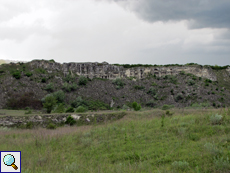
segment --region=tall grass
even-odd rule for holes
[[[227,109],[217,110],[218,109],[201,110],[187,109],[183,111],[174,108],[170,110],[175,113],[170,116],[165,115],[165,111],[159,109],[142,111],[138,112],[127,111],[128,115],[121,119],[115,122],[100,125],[86,126],[61,127],[54,130],[44,129],[20,130],[14,129],[0,128],[0,150],[22,151],[22,172],[31,172],[35,173],[40,172],[121,172],[217,172],[230,172],[229,160],[230,156],[230,116]],[[217,113],[223,116],[222,124],[213,125],[210,121],[210,117]],[[162,128],[162,116],[164,114],[164,125]]]

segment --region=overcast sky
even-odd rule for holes
[[[53,59],[58,62],[100,62],[105,61],[109,63],[130,64],[184,64],[192,62],[204,65],[230,65],[230,0],[163,0],[54,0],[0,0],[0,59],[4,59],[28,61],[35,59]]]

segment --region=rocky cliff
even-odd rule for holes
[[[29,63],[30,64],[32,68],[42,68],[47,69],[48,73],[52,73],[54,71],[62,71],[65,75],[71,73],[71,74],[82,75],[91,79],[96,78],[110,79],[130,77],[134,77],[138,79],[142,79],[145,78],[150,75],[154,75],[154,74],[158,77],[164,76],[167,75],[176,75],[183,71],[186,73],[190,73],[193,74],[198,77],[202,77],[207,78],[213,81],[216,81],[217,79],[216,75],[210,67],[203,67],[198,65],[190,66],[178,66],[180,67],[175,66],[167,67],[141,67],[125,68],[122,66],[118,66],[110,64],[106,62],[100,63],[94,62],[96,63],[87,62],[89,63],[63,63],[63,64],[52,62],[54,63],[47,61],[35,60]],[[228,69],[229,75],[230,73],[230,69]]]

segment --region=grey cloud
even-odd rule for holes
[[[24,2],[22,3],[18,1],[12,0],[2,0],[0,3],[0,22],[8,21],[9,20],[16,16],[21,14],[24,13],[29,12],[31,10],[28,4],[29,3]]]
[[[113,0],[127,9],[133,11],[141,18],[145,20],[150,22],[163,21],[167,22],[168,21],[178,21],[185,20],[189,21],[188,25],[190,29],[199,28],[230,28],[230,0],[221,0],[217,1],[211,0],[194,0],[190,1],[180,0],[166,0],[162,1],[158,0]]]

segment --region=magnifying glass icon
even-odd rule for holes
[[[18,168],[15,164],[15,159],[13,155],[9,154],[8,154],[4,156],[3,160],[4,164],[8,166],[12,166],[16,171]]]

